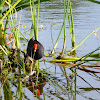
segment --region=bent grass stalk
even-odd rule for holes
[[[67,53],[68,54],[69,54],[79,47],[88,37],[94,33],[94,31],[93,31],[83,39],[80,43]],[[96,29],[97,32],[100,28],[100,27]]]
[[[48,62],[53,63],[64,63],[69,62],[80,61],[80,59],[81,59],[81,61],[81,62],[84,61],[100,61],[100,59],[83,59],[85,58],[82,59],[80,58],[76,59],[78,60],[74,59],[70,59],[62,60],[56,60],[58,59],[48,61]]]
[[[91,57],[91,55],[93,55],[94,52],[98,51],[100,49],[100,47],[97,48],[97,49],[94,50],[95,50],[84,56],[80,58],[79,57],[63,57],[61,59],[54,59],[54,60],[51,60],[46,62],[50,62],[50,63],[66,63],[66,62],[73,62],[74,61],[74,62],[78,62],[77,64],[74,66],[79,65],[81,62],[83,62],[83,61],[100,61],[100,59],[98,58],[97,59],[88,58],[88,57]],[[79,61],[79,62],[78,61]]]
[[[9,9],[5,14],[0,21],[0,22],[4,20],[8,15],[15,7],[16,5],[17,7],[17,4],[22,0],[17,0],[19,1],[16,1],[15,5],[14,3],[12,7],[11,5],[11,9],[10,7]]]
[[[99,58],[100,56],[100,51],[99,53],[91,54],[90,57]]]
[[[87,58],[88,57],[89,57],[95,52],[99,50],[100,50],[100,47],[98,47],[98,48],[86,55],[82,57],[78,60],[79,62],[71,68],[75,68],[74,67],[81,64],[83,60],[84,62]],[[100,59],[89,59],[89,61],[100,61]],[[82,60],[81,61],[81,59],[82,59]]]

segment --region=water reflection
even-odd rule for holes
[[[36,86],[33,80],[32,82],[28,81],[28,82],[24,82],[26,83],[26,87],[35,95],[42,95],[43,93],[43,88],[46,84],[46,81],[44,81],[40,83]],[[42,79],[41,78],[41,80],[42,80]]]
[[[88,69],[93,70],[92,66],[84,66],[84,67],[81,65],[84,70],[82,71],[79,71],[81,70],[77,68],[70,70],[71,65],[72,66],[71,62],[69,65],[69,62],[66,66],[66,67],[60,65],[58,64],[54,66],[56,67],[50,66],[48,66],[47,70],[44,70],[38,77],[37,85],[36,86],[37,75],[35,75],[35,74],[26,80],[27,81],[22,82],[21,80],[25,77],[24,73],[21,72],[20,69],[17,69],[13,67],[13,68],[12,72],[15,73],[11,75],[10,76],[8,72],[10,71],[10,68],[7,68],[5,72],[4,70],[2,73],[1,82],[2,85],[1,88],[4,92],[4,97],[0,97],[3,98],[5,98],[5,100],[8,100],[8,98],[10,99],[14,97],[17,98],[22,98],[22,97],[26,99],[34,99],[38,97],[36,96],[40,96],[38,98],[42,99],[45,98],[51,99],[53,98],[62,99],[67,100],[65,99],[77,100],[77,98],[87,99],[92,98],[90,99],[99,98],[99,96],[95,97],[93,96],[90,97],[89,93],[95,93],[95,95],[98,95],[99,93],[100,88],[99,85],[100,77],[97,73],[96,75],[96,71],[100,70],[100,68],[98,67],[94,67],[95,71],[93,72],[89,71],[87,72],[83,71],[85,70]],[[21,91],[21,88],[24,87],[28,89],[25,91]],[[30,94],[32,93],[33,96],[28,96],[28,92]],[[9,76],[8,80],[5,79],[8,77],[8,74]]]

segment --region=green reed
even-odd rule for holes
[[[9,3],[11,2],[8,2],[9,6],[9,10],[7,11],[6,12],[2,17],[2,9],[4,8],[4,4],[6,0],[5,0],[2,2],[0,1],[1,2],[0,5],[1,3],[0,8],[0,36],[1,40],[0,38],[1,41],[4,37],[5,40],[5,36],[2,36],[6,34],[2,31],[3,25],[3,21],[7,16],[8,18],[9,13],[11,13],[11,12],[15,7],[21,0],[16,1],[13,5],[11,4]],[[1,43],[4,41],[0,42]],[[5,28],[4,30],[6,30]],[[17,42],[17,44],[18,44],[18,43]]]
[[[3,33],[2,35],[3,31],[2,32],[3,25],[2,15],[2,11],[5,1],[5,0],[4,1],[0,0],[0,43],[2,46],[3,42]],[[0,52],[1,54],[1,50]]]
[[[66,38],[66,34],[65,31],[66,33],[65,28],[65,22],[64,25],[64,39],[63,48],[61,53],[61,57],[63,55],[65,47]],[[66,20],[66,15],[65,17],[66,13],[66,0],[64,0],[64,23]]]
[[[66,6],[64,1],[64,19],[63,24],[61,28],[60,32],[58,36],[55,44],[52,51],[51,50],[51,54],[54,54],[55,50],[57,46],[61,35],[64,28],[64,30],[64,38],[65,38],[65,30],[64,26],[65,28],[65,21],[67,17],[67,13],[65,11],[65,6]],[[64,39],[64,40],[65,40],[65,39]]]
[[[10,5],[10,7],[8,11],[7,10],[5,14],[2,18],[1,21],[3,21],[8,15],[15,7],[21,0],[16,1],[13,5]]]
[[[96,0],[88,0],[88,1],[98,4],[100,4],[100,1]]]
[[[75,46],[75,41],[74,28],[73,15],[72,13],[71,2],[70,0],[66,1],[64,1],[64,19],[63,24],[61,28],[60,32],[58,36],[55,44],[51,53],[52,54],[54,54],[55,50],[57,46],[61,35],[63,30],[64,30],[64,43],[61,55],[63,53],[64,51],[65,46],[64,48],[66,35],[65,32],[65,28],[66,18],[68,17],[69,26],[71,38],[72,44],[72,48],[76,47]],[[65,7],[66,7],[66,8],[65,9]]]
[[[72,13],[71,1],[70,0],[68,0],[68,6],[70,11],[68,14],[68,10],[67,10],[67,15],[68,15],[69,29],[70,29],[71,41],[72,41],[72,48],[75,47],[74,22],[73,22],[73,14]],[[69,15],[69,14],[71,14]]]
[[[73,51],[79,47],[86,39],[94,33],[95,33],[95,32],[96,30],[97,32],[100,28],[99,26],[97,29],[96,28],[94,32],[93,30],[92,32],[85,37],[80,43],[73,48],[72,47],[72,51],[71,49],[67,54],[71,53]]]
[[[34,5],[34,0],[32,1],[30,0],[31,13],[32,17],[32,26],[34,31],[35,39],[37,38],[35,34],[36,34],[36,22],[35,21],[36,9]],[[30,38],[32,38],[33,34],[33,32],[30,33]]]
[[[31,32],[30,32],[30,38],[32,38],[33,35],[33,32],[32,31],[34,30],[34,37],[35,37],[35,40],[38,40],[39,6],[40,6],[40,0],[38,0],[38,10],[37,10],[37,23],[36,23],[36,18],[35,18],[36,17],[36,8],[35,9],[34,0],[32,1],[30,0],[31,14],[32,15],[32,21],[34,22],[32,23]],[[37,25],[36,25],[37,24]]]
[[[6,0],[2,1],[3,0],[0,0],[0,40],[2,39],[2,27],[3,23],[2,16],[2,11],[4,4]],[[0,43],[1,44],[2,41],[0,41]]]

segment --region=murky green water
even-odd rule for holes
[[[65,69],[61,66],[55,65],[48,63],[44,64],[42,61],[39,66],[44,69],[49,73],[51,74],[50,77],[54,80],[54,78],[57,78],[57,80],[53,81],[52,84],[49,82],[40,87],[41,91],[40,100],[90,100],[99,100],[100,98],[100,81],[99,74],[94,74],[83,72],[85,71],[77,70],[77,72],[78,76],[73,75],[69,68],[65,68],[67,74],[65,76],[64,73],[60,70],[64,70]],[[39,40],[43,45],[45,49],[45,52],[50,53],[53,48],[53,44],[56,40],[61,28],[63,21],[64,13],[63,0],[51,0],[46,2],[42,2],[40,5],[40,9],[39,26],[40,28],[43,27],[43,29],[39,31]],[[97,28],[100,27],[100,4],[93,3],[87,0],[73,0],[72,3],[72,9],[74,21],[75,35],[76,41],[75,39],[76,45],[80,43],[87,35]],[[98,34],[98,38],[96,38],[94,34],[93,34],[76,50],[76,55],[80,57],[94,50],[98,47],[100,46],[100,34]],[[25,32],[26,30],[30,30],[32,23],[30,8],[26,8],[18,13],[18,20],[21,16],[21,21],[20,23],[24,26],[26,26],[26,28],[22,28],[21,32]],[[37,98],[36,97],[31,89],[25,87],[25,88],[22,89],[24,95],[24,99],[22,100],[34,100]],[[70,35],[68,25],[68,21],[66,20],[66,47],[67,51],[71,46]],[[62,33],[59,43],[57,47],[56,52],[60,52],[61,49],[62,51],[63,43],[63,35]],[[17,89],[15,85],[9,84],[12,88],[13,94],[16,94]],[[27,45],[22,40],[21,49],[26,49]],[[30,31],[27,31],[26,37],[29,38]],[[52,44],[51,33],[52,33],[53,38],[53,42]],[[91,62],[95,64],[97,62]],[[97,32],[100,33],[100,31]]]

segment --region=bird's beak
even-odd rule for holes
[[[38,50],[37,49],[37,44],[34,44],[34,51]]]

